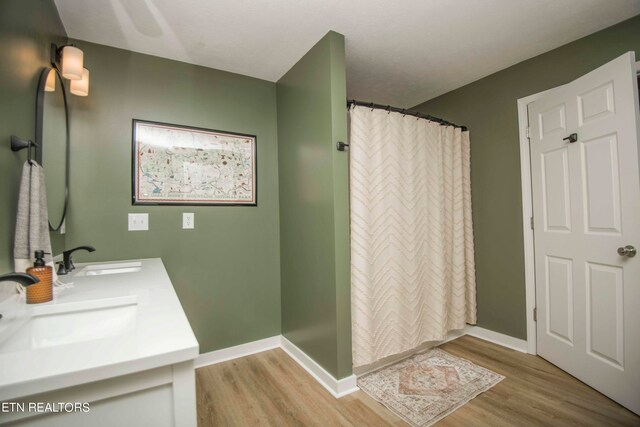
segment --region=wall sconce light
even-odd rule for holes
[[[59,47],[53,43],[51,45],[51,64],[60,71],[62,76],[70,81],[70,92],[75,95],[80,96],[88,96],[89,90],[89,70],[84,67],[84,55],[82,50],[73,45],[66,45]],[[49,90],[49,80],[52,76],[50,75],[47,81],[46,90]],[[55,90],[55,77],[53,81],[52,91]]]
[[[62,64],[62,68],[61,72],[63,77],[72,80],[81,80],[83,72],[83,51],[76,47],[71,45],[66,45],[61,48],[61,53],[60,53]]]
[[[82,80],[71,80],[70,85],[70,92],[77,96],[88,96],[89,92],[89,70],[84,67],[82,74]]]

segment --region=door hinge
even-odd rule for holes
[[[537,308],[534,308],[533,311],[533,320],[537,322]]]
[[[530,218],[530,226],[533,231],[534,229],[534,220],[533,216],[531,217]]]
[[[526,136],[529,140],[530,138],[530,127],[527,127],[526,130]]]

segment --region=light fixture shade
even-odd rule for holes
[[[56,73],[54,69],[50,69],[46,80],[45,89],[46,92],[54,92],[56,87]]]
[[[83,71],[83,51],[76,47],[72,46],[64,46],[62,49],[61,62],[62,60],[62,76],[70,80],[81,80]]]
[[[77,96],[88,96],[89,92],[89,70],[84,67],[82,74],[82,80],[71,80],[70,85],[70,92]]]

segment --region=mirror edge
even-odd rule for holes
[[[44,147],[43,143],[44,109],[44,101],[45,89],[47,78],[50,72],[55,72],[62,91],[65,111],[66,144],[65,186],[63,212],[59,223],[55,227],[49,220],[49,227],[50,231],[59,231],[65,222],[67,212],[69,195],[69,170],[70,148],[69,110],[66,89],[61,75],[57,68],[51,67],[44,67],[41,72],[36,95],[36,118],[35,141],[37,146],[36,153],[36,161],[44,168],[42,164]]]

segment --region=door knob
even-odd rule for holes
[[[578,137],[577,133],[573,133],[568,136],[562,139],[564,140],[570,142],[568,143],[573,143],[577,141]]]
[[[628,246],[617,248],[617,252],[620,256],[633,257],[635,256],[637,251],[635,247],[630,245],[626,245]]]

